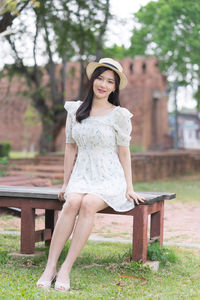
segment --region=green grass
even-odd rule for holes
[[[23,152],[11,151],[9,154],[9,158],[13,159],[24,158],[33,158],[39,153],[35,152]]]
[[[71,275],[71,291],[66,294],[58,293],[52,288],[49,292],[41,290],[35,286],[37,280],[43,271],[46,261],[48,249],[43,249],[45,256],[34,258],[20,258],[18,259],[7,256],[7,253],[15,251],[19,249],[19,237],[8,235],[0,235],[0,299],[74,299],[159,299],[163,300],[174,299],[200,299],[200,250],[189,250],[172,247],[164,254],[154,249],[152,251],[158,260],[159,255],[169,255],[166,262],[162,264],[158,272],[155,273],[148,268],[134,262],[129,262],[130,252],[130,245],[125,244],[88,242],[74,265]],[[67,252],[68,243],[60,258],[59,265],[62,262]],[[119,277],[124,274],[128,277]]]
[[[184,203],[192,203],[199,202],[200,204],[200,174],[194,174],[192,175],[178,176],[176,177],[164,180],[149,182],[137,182],[133,183],[133,184],[135,191],[139,191],[146,192],[144,191],[159,192],[169,192],[176,193],[177,196],[175,201],[180,201]],[[174,199],[172,202],[173,203]]]

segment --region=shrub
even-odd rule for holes
[[[11,144],[8,142],[0,142],[0,157],[8,157],[9,155],[10,150],[11,148]]]
[[[146,149],[140,145],[138,144],[133,144],[135,145],[130,145],[130,152],[133,153],[144,152]]]
[[[8,175],[6,173],[6,169],[8,166],[8,158],[6,157],[0,157],[0,177]]]
[[[160,244],[157,242],[153,243],[148,246],[147,256],[149,260],[156,261],[160,261],[161,263],[161,264],[165,265],[167,262],[174,263],[177,261],[177,258],[173,250],[165,248],[166,247],[160,247]]]

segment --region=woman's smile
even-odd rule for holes
[[[102,94],[106,92],[105,90],[99,89],[98,88],[98,92]]]

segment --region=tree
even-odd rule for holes
[[[5,36],[5,32],[9,26],[11,26],[15,18],[19,16],[19,15],[26,7],[30,2],[34,7],[38,7],[39,6],[39,2],[35,0],[2,0],[0,4],[0,33],[3,33],[3,31]],[[10,34],[9,30],[7,33]]]
[[[200,85],[200,57],[199,53],[200,45],[200,24],[199,20],[200,10],[200,4],[199,0],[188,1],[186,0],[159,0],[156,2],[151,2],[139,10],[135,15],[136,26],[134,27],[131,39],[131,45],[128,51],[128,55],[132,57],[136,55],[155,55],[159,57],[161,70],[167,72],[170,76],[172,73],[180,85],[192,84],[197,87]],[[196,98],[200,104],[200,93],[196,92]]]
[[[106,57],[112,57],[114,59],[118,59],[120,60],[127,56],[128,51],[125,47],[124,45],[120,46],[119,46],[116,44],[112,45],[114,46],[108,47],[104,47],[103,50],[103,56]]]
[[[4,73],[10,76],[17,74],[24,77],[27,82],[27,91],[32,99],[32,103],[40,115],[42,126],[42,133],[40,139],[40,152],[55,151],[55,142],[58,135],[65,123],[66,115],[63,109],[64,100],[66,91],[66,73],[67,61],[73,58],[78,59],[81,63],[81,74],[80,95],[83,90],[82,85],[84,81],[83,76],[83,67],[88,58],[97,56],[102,48],[103,38],[109,17],[109,0],[60,0],[56,1],[46,0],[40,0],[40,5],[37,7],[28,7],[22,13],[26,13],[26,17],[32,17],[33,23],[30,28],[23,21],[15,27],[16,33],[6,37],[9,44],[13,52],[13,56],[16,64],[5,66]],[[42,55],[46,63],[44,68],[39,65],[38,60]],[[32,60],[32,67],[27,60],[27,52]],[[61,72],[56,72],[58,61],[61,66]],[[44,76],[48,78],[46,83],[44,80]]]

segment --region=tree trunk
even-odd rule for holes
[[[46,154],[48,152],[55,152],[55,142],[52,135],[53,127],[52,125],[49,125],[43,122],[42,125],[42,132],[40,136],[39,143],[39,150],[40,154]]]
[[[86,93],[87,84],[86,79],[87,81],[85,73],[85,66],[83,60],[80,60],[80,79],[79,94],[79,99],[83,99],[85,97]]]
[[[47,123],[43,121],[42,124],[42,132],[40,136],[39,143],[39,153],[41,154],[45,154],[49,152],[55,152],[56,150],[56,141],[59,134],[62,128],[64,127],[66,119],[66,115],[64,111],[56,118],[57,120],[55,121],[55,118],[52,124]]]

